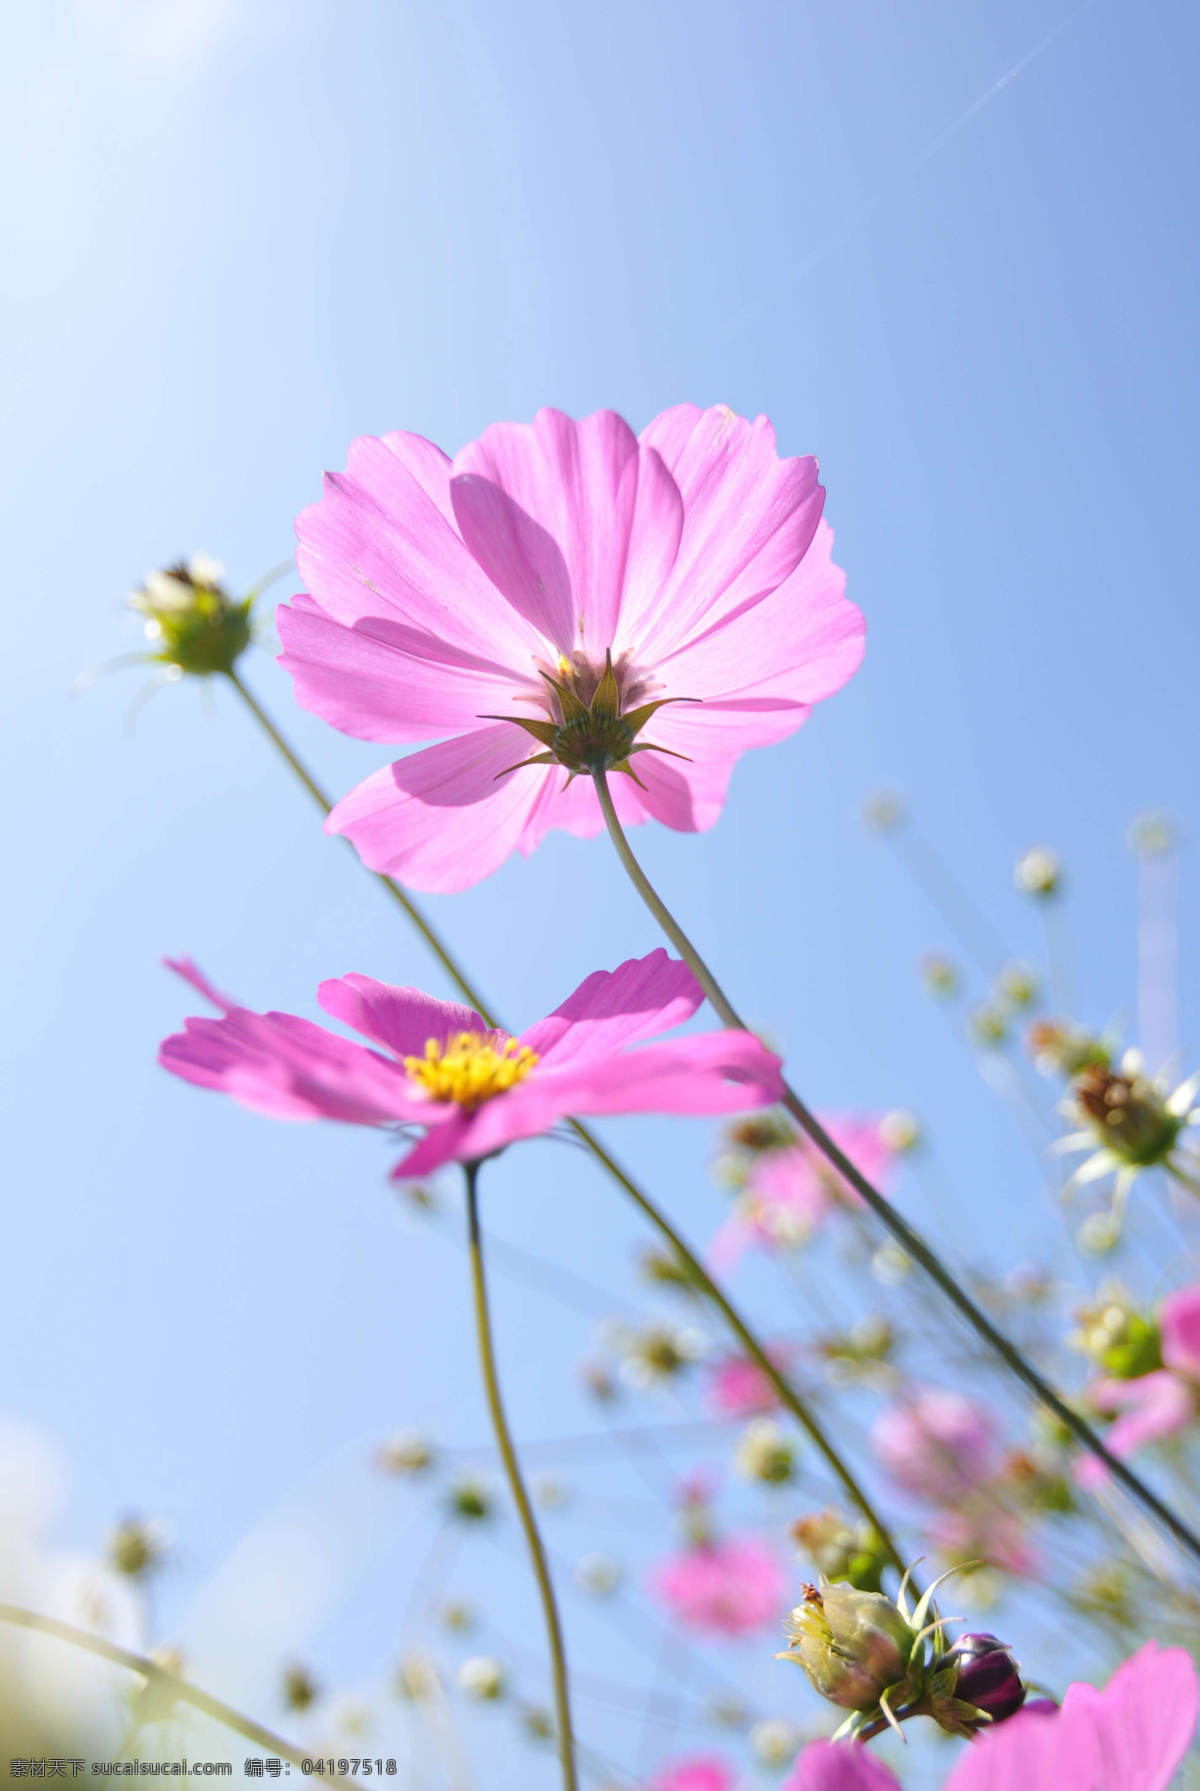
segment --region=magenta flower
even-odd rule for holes
[[[1142,1448],[1184,1428],[1195,1419],[1200,1400],[1200,1283],[1177,1291],[1164,1301],[1158,1314],[1163,1368],[1131,1379],[1106,1378],[1092,1384],[1087,1391],[1092,1402],[1100,1411],[1121,1413],[1105,1438],[1108,1449],[1123,1460]],[[1105,1481],[1108,1472],[1096,1458],[1087,1455],[1078,1462],[1075,1476],[1083,1486],[1094,1488]]]
[[[736,1783],[736,1774],[724,1760],[713,1754],[681,1759],[659,1769],[650,1783],[650,1791],[732,1791]]]
[[[862,656],[864,624],[831,560],[832,532],[820,522],[823,494],[812,458],[779,459],[770,422],[684,405],[663,412],[637,438],[617,414],[601,411],[579,422],[547,409],[530,424],[495,424],[451,461],[427,440],[402,432],[354,442],[345,474],[327,475],[322,501],[300,514],[298,566],[311,592],[278,609],[278,624],[298,700],[349,735],[382,743],[441,742],[376,773],[336,805],[327,828],[350,837],[367,865],[426,891],[459,891],[491,873],[516,849],[527,856],[554,827],[589,838],[603,827],[589,771],[600,766],[631,773],[616,779],[615,803],[626,826],[652,818],[684,832],[710,827],[720,813],[733,764],[745,749],[782,740],[854,672]]]
[[[891,1771],[859,1744],[852,1742],[835,1743],[822,1740],[810,1744],[802,1750],[791,1772],[781,1785],[778,1791],[899,1791],[899,1782]]]
[[[947,1791],[1114,1791],[1164,1791],[1192,1740],[1197,1718],[1197,1677],[1193,1663],[1183,1648],[1160,1649],[1153,1640],[1117,1669],[1102,1692],[1087,1684],[1071,1684],[1060,1711],[1022,1711],[991,1731],[984,1730],[959,1759],[946,1784]]]
[[[567,1114],[664,1113],[705,1114],[738,1111],[779,1097],[779,1060],[750,1034],[731,1032],[691,1035],[631,1051],[626,1048],[679,1024],[693,1014],[703,997],[689,970],[660,948],[641,960],[628,960],[613,972],[596,971],[553,1013],[516,1038],[490,1029],[472,1009],[357,975],[322,982],[317,997],[327,1013],[360,1031],[380,1049],[369,1048],[295,1015],[258,1014],[226,1002],[186,961],[171,965],[225,1012],[220,1020],[189,1018],[186,1031],[164,1041],[159,1058],[164,1067],[191,1083],[222,1090],[241,1104],[280,1119],[304,1121],[322,1117],[368,1126],[422,1128],[424,1136],[396,1167],[395,1176],[426,1175],[448,1161],[480,1160],[516,1140],[541,1135]]]
[[[756,1362],[746,1356],[727,1356],[710,1370],[706,1396],[708,1407],[714,1416],[722,1418],[740,1418],[773,1411],[780,1403],[778,1393],[773,1383]],[[775,1346],[768,1351],[771,1361],[783,1371],[787,1370],[792,1352],[787,1348]]]
[[[838,1206],[862,1206],[861,1198],[807,1140],[798,1137],[793,1142],[763,1150],[751,1163],[734,1212],[720,1227],[710,1248],[710,1262],[722,1273],[729,1272],[752,1243],[766,1248],[793,1247],[805,1241]],[[848,1157],[876,1187],[884,1192],[896,1154],[883,1139],[879,1119],[843,1114],[821,1114],[821,1123]]]
[[[693,1546],[659,1564],[651,1573],[649,1590],[668,1610],[680,1627],[699,1633],[734,1638],[778,1623],[786,1601],[787,1583],[782,1566],[766,1543],[753,1533],[716,1540]]]
[[[871,1441],[877,1458],[896,1483],[916,1495],[938,1505],[954,1505],[968,1496],[987,1480],[995,1467],[996,1431],[994,1421],[985,1408],[961,1393],[928,1388],[883,1411],[872,1426]]]
[[[1115,1672],[1103,1692],[1087,1684],[1071,1684],[1061,1709],[1027,1707],[994,1728],[984,1730],[966,1747],[945,1783],[944,1791],[1165,1791],[1193,1738],[1198,1702],[1196,1669],[1182,1648],[1161,1649],[1152,1640]],[[896,1776],[855,1743],[816,1742],[805,1748],[779,1791],[900,1791]]]

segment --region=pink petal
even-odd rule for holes
[[[732,616],[722,616],[656,664],[656,674],[671,691],[688,691],[707,700],[704,709],[673,708],[669,716],[702,716],[719,696],[727,704],[774,699],[805,708],[840,689],[860,665],[866,628],[861,610],[845,600],[845,572],[833,563],[833,530],[822,520],[802,562],[780,586]]]
[[[219,1020],[188,1018],[185,1032],[166,1039],[158,1057],[163,1067],[193,1084],[221,1090],[242,1105],[278,1118],[300,1121],[323,1117],[365,1125],[382,1125],[417,1119],[428,1104],[413,1098],[412,1085],[401,1068],[368,1049],[299,1017],[274,1012],[261,1015],[236,1007]]]
[[[227,997],[212,984],[189,956],[178,959],[164,958],[163,964],[188,983],[204,998],[220,1011],[226,1013],[237,1007],[237,1003]]]
[[[1065,1722],[1060,1711],[1020,1711],[993,1730],[984,1732],[963,1751],[945,1783],[944,1791],[1101,1791],[1106,1783],[1098,1740],[1093,1728]]]
[[[1165,1365],[1181,1374],[1200,1381],[1200,1284],[1178,1290],[1163,1301],[1159,1315],[1162,1340],[1162,1354]]]
[[[430,1175],[448,1163],[455,1161],[466,1162],[478,1159],[488,1154],[486,1149],[468,1144],[474,1117],[459,1108],[442,1109],[446,1116],[432,1125],[391,1172],[391,1180],[403,1180]]]
[[[780,1060],[750,1033],[728,1032],[693,1035],[605,1058],[589,1056],[544,1072],[536,1071],[521,1088],[536,1086],[555,1095],[561,1113],[576,1112],[594,1115],[645,1112],[707,1114],[736,1112],[771,1104],[783,1096]]]
[[[342,731],[360,739],[392,743],[424,740],[437,735],[478,729],[485,714],[530,709],[527,694],[533,675],[532,661],[522,674],[386,614],[366,616],[348,627],[311,602],[297,599],[276,609],[276,623],[284,649],[278,661],[293,678],[297,701]]]
[[[562,777],[562,771],[536,768],[496,777],[537,747],[508,725],[496,724],[418,752],[376,772],[340,801],[329,815],[326,830],[348,836],[369,868],[395,876],[415,889],[442,893],[463,890],[490,874],[513,852],[547,776]]]
[[[818,1741],[806,1746],[799,1756],[792,1771],[780,1787],[780,1791],[899,1791],[899,1782],[892,1772],[858,1743]]]
[[[382,617],[505,668],[534,673],[534,657],[546,650],[542,637],[509,604],[481,570],[456,530],[450,499],[450,462],[441,450],[419,436],[397,431],[382,438],[361,437],[351,445],[346,473],[327,475],[323,500],[302,512],[297,522],[298,566],[312,596],[326,614],[347,626]]]
[[[796,570],[812,540],[824,501],[815,459],[778,459],[773,428],[763,416],[751,424],[721,405],[703,412],[687,404],[662,413],[641,433],[642,444],[657,449],[682,496],[684,511],[683,534],[671,576],[636,616],[631,611],[622,616],[622,634],[648,664],[655,665],[719,618],[775,589]]]
[[[648,1791],[734,1791],[736,1775],[726,1762],[716,1756],[705,1755],[683,1758],[657,1770]]]
[[[1089,1389],[1090,1400],[1102,1411],[1120,1410],[1124,1413],[1110,1429],[1105,1439],[1108,1450],[1123,1460],[1141,1448],[1185,1427],[1196,1414],[1195,1397],[1189,1385],[1169,1370],[1163,1369],[1129,1381],[1105,1380],[1093,1384]],[[1107,1480],[1108,1472],[1101,1462],[1089,1455],[1081,1458],[1076,1467],[1076,1479],[1086,1487],[1093,1488]]]
[[[629,959],[612,972],[598,971],[589,976],[555,1011],[521,1035],[521,1043],[537,1053],[546,1067],[613,1052],[621,1047],[670,1029],[691,1017],[703,1000],[703,994],[687,966],[660,948],[641,959]]]
[[[1196,1669],[1190,1657],[1181,1647],[1162,1649],[1151,1640],[1116,1670],[1102,1693],[1089,1685],[1071,1685],[1063,1704],[1063,1722],[1096,1734],[1104,1769],[1097,1791],[1164,1791],[1193,1739],[1196,1727],[1198,1697]]]
[[[460,452],[454,463],[454,504],[465,540],[499,589],[565,654],[581,648],[599,660],[614,641],[627,586],[635,603],[660,589],[674,562],[684,519],[678,491],[656,455],[642,452],[627,424],[612,411],[600,411],[578,422],[555,410],[544,409],[531,425],[495,424]]]
[[[362,975],[353,974],[322,982],[317,993],[322,1009],[393,1052],[398,1058],[423,1055],[427,1041],[434,1038],[443,1044],[452,1034],[463,1032],[487,1033],[491,1030],[477,1013],[464,1005],[440,1001],[415,988],[391,986]]]

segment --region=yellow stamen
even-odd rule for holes
[[[467,1031],[450,1035],[444,1042],[434,1038],[427,1039],[424,1057],[407,1056],[403,1064],[410,1078],[425,1089],[434,1100],[452,1102],[471,1110],[522,1081],[538,1061],[538,1055],[511,1037],[499,1048],[491,1035]]]

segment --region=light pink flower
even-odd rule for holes
[[[588,700],[611,652],[623,714],[665,700],[636,741],[682,757],[646,750],[630,761],[642,783],[614,777],[616,807],[626,825],[652,818],[685,832],[710,827],[721,810],[733,764],[745,749],[782,740],[855,671],[863,652],[863,617],[844,597],[814,459],[778,459],[770,422],[684,404],[662,413],[637,438],[618,415],[601,411],[581,421],[544,409],[531,424],[495,424],[451,461],[432,443],[403,431],[353,443],[345,474],[327,475],[323,498],[298,518],[298,566],[310,592],[278,610],[278,626],[299,701],[348,734],[381,743],[442,742],[376,773],[336,805],[327,828],[349,836],[368,865],[426,891],[462,890],[495,870],[515,849],[528,856],[551,828],[591,837],[603,824],[589,776],[570,782],[560,764],[513,771],[535,748],[516,718],[561,726],[562,708],[546,674]]]
[[[940,1510],[928,1527],[928,1536],[944,1559],[955,1562],[980,1561],[1017,1577],[1031,1578],[1037,1575],[1042,1565],[1042,1557],[1031,1541],[1026,1524],[1020,1517],[985,1497],[981,1499],[968,1499],[963,1507]]]
[[[713,1416],[737,1418],[768,1412],[777,1408],[780,1402],[776,1387],[757,1363],[747,1357],[729,1356],[715,1364],[709,1372],[706,1401]],[[772,1363],[786,1372],[792,1353],[789,1349],[776,1346],[767,1351]]]
[[[1197,1677],[1191,1658],[1180,1648],[1161,1649],[1152,1640],[1116,1671],[1102,1692],[1087,1684],[1072,1684],[1059,1711],[1022,1711],[971,1743],[947,1779],[945,1791],[1164,1791],[1192,1740],[1197,1718]]]
[[[797,1138],[795,1143],[765,1150],[752,1163],[735,1210],[720,1227],[710,1248],[710,1262],[722,1273],[729,1272],[752,1243],[769,1249],[803,1242],[839,1205],[862,1206],[861,1198],[807,1140]],[[859,1170],[884,1192],[896,1154],[883,1139],[878,1118],[843,1114],[821,1114],[821,1123]]]
[[[736,1775],[730,1766],[717,1755],[704,1755],[684,1758],[659,1769],[651,1781],[651,1791],[732,1791],[736,1783]]]
[[[1129,1380],[1105,1378],[1088,1387],[1089,1400],[1101,1411],[1122,1413],[1104,1439],[1109,1450],[1121,1459],[1186,1427],[1195,1419],[1200,1398],[1200,1284],[1178,1290],[1163,1302],[1159,1312],[1163,1368]],[[1094,1489],[1108,1478],[1106,1467],[1092,1456],[1085,1456],[1076,1464],[1076,1477],[1081,1485]]]
[[[798,1757],[792,1771],[780,1786],[779,1791],[899,1791],[899,1782],[892,1772],[862,1746],[852,1742],[835,1743],[817,1740],[804,1748]]]
[[[679,1626],[696,1632],[733,1638],[778,1623],[786,1601],[787,1580],[779,1560],[764,1541],[752,1532],[691,1547],[659,1564],[650,1575],[650,1591],[669,1611]]]
[[[595,971],[559,1008],[517,1038],[490,1030],[472,1009],[354,975],[321,983],[317,998],[326,1012],[358,1030],[382,1049],[371,1049],[295,1015],[260,1014],[226,1003],[187,962],[171,965],[225,1010],[221,1020],[188,1019],[187,1030],[164,1041],[159,1058],[165,1068],[200,1086],[220,1089],[241,1104],[281,1119],[301,1121],[324,1117],[370,1126],[423,1128],[424,1136],[395,1169],[396,1176],[425,1175],[446,1162],[479,1160],[516,1140],[541,1135],[567,1114],[658,1112],[697,1114],[739,1111],[779,1097],[779,1060],[747,1033],[695,1034],[631,1051],[626,1048],[683,1022],[698,1008],[703,995],[688,969],[661,949],[610,972]]]
[[[994,1421],[985,1408],[961,1393],[930,1388],[916,1394],[882,1412],[872,1427],[871,1442],[877,1458],[896,1483],[911,1492],[938,1505],[955,1505],[986,1481],[995,1467],[996,1433]]]

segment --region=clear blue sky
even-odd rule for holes
[[[419,945],[311,813],[227,695],[177,687],[153,698],[130,741],[121,725],[137,672],[66,697],[77,671],[138,642],[120,599],[151,565],[203,548],[245,584],[291,552],[293,518],[357,433],[413,428],[453,451],[494,419],[615,406],[636,426],[682,398],[772,416],[783,452],[819,454],[841,561],[870,625],[865,669],[788,744],[742,760],[724,818],[708,837],[645,836],[644,856],[757,1022],[785,1040],[800,1086],[827,1107],[909,1105],[927,1118],[970,1236],[1003,1263],[1048,1233],[1029,1157],[918,990],[912,964],[944,931],[854,821],[859,798],[881,782],[901,787],[1015,949],[1036,952],[1038,930],[1010,886],[1014,855],[1042,837],[1065,853],[1087,1019],[1132,1008],[1134,877],[1122,830],[1148,804],[1172,808],[1184,824],[1183,1037],[1197,1051],[1194,878],[1197,488],[1195,12],[1185,4],[884,4],[479,0],[67,0],[8,11],[2,89],[6,276],[0,296],[7,647],[0,668],[8,814],[2,957],[7,1284],[0,1314],[0,1408],[62,1438],[77,1474],[61,1535],[89,1547],[123,1506],[171,1514],[183,1556],[163,1595],[166,1628],[244,1530],[337,1452],[417,1422],[463,1444],[484,1436],[455,1251],[396,1219],[378,1139],[272,1125],[163,1077],[153,1052],[192,1003],[157,961],[185,950],[249,1004],[311,1011],[317,981],[350,970],[442,987]],[[431,908],[502,1009],[523,1025],[588,972],[657,943],[601,844],[553,836],[536,857]],[[586,1165],[546,1144],[504,1160],[487,1190],[495,1231],[625,1292],[638,1227]],[[502,1287],[498,1310],[518,1423],[529,1436],[570,1432],[584,1421],[565,1366],[589,1345],[586,1319]],[[611,1133],[695,1237],[719,1217],[704,1128],[638,1122]],[[338,793],[381,758],[293,710],[288,683],[263,652],[246,674]],[[410,1551],[400,1548],[384,1592],[325,1650],[363,1672],[390,1647]]]

